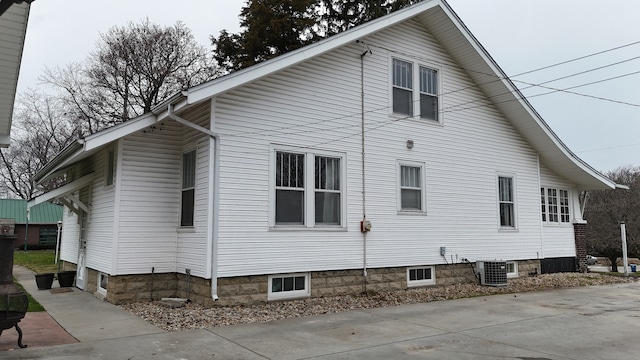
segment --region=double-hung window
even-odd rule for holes
[[[392,107],[393,113],[412,117],[416,114],[421,118],[439,122],[439,81],[438,70],[432,68],[419,65],[417,67],[417,71],[414,71],[414,64],[411,62],[394,58],[392,61]]]
[[[182,158],[182,179],[181,202],[181,213],[180,226],[185,227],[192,227],[194,224],[195,202],[195,189],[196,167],[196,149],[183,153]]]
[[[400,170],[399,178],[400,190],[400,211],[407,211],[420,212],[424,211],[424,191],[423,187],[424,183],[423,174],[423,166],[421,165],[400,164],[399,168]]]
[[[309,152],[275,151],[275,226],[302,226],[306,227],[329,226],[342,226],[344,200],[343,191],[343,157]]]
[[[498,191],[499,213],[500,226],[504,228],[515,228],[516,226],[515,204],[514,189],[514,181],[513,177],[499,176],[498,179]]]
[[[541,213],[542,221],[548,223],[570,223],[569,202],[569,194],[567,189],[547,188],[543,187],[540,189],[541,193]]]

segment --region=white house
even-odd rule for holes
[[[36,183],[64,175],[69,183],[30,202],[34,204],[55,198],[66,204],[61,255],[66,267],[77,268],[76,286],[117,303],[171,296],[187,297],[205,304],[231,304],[450,283],[475,280],[472,268],[476,260],[506,260],[510,276],[571,269],[585,265],[584,226],[578,192],[587,189],[613,189],[617,185],[579,159],[562,143],[443,0],[424,1],[293,52],[184,91],[144,116],[76,141],[37,174]]]

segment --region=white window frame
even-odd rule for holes
[[[409,161],[405,161],[401,160],[397,162],[397,166],[396,170],[397,178],[397,210],[399,214],[426,214],[426,178],[425,163],[421,162]],[[403,209],[402,206],[402,166],[409,167],[420,168],[420,172],[421,198],[420,197],[421,205],[421,209]]]
[[[546,225],[558,225],[560,226],[572,224],[571,215],[571,191],[566,188],[550,186],[541,186],[541,221]],[[549,194],[551,191],[555,191],[555,196],[556,202],[555,206],[557,210],[554,214],[550,209],[550,201],[551,195]],[[561,204],[564,199],[566,204]],[[563,191],[566,196],[562,196]]]
[[[278,145],[272,145],[270,151],[270,165],[269,169],[270,177],[270,193],[269,220],[270,230],[313,230],[344,231],[347,227],[347,196],[346,154],[344,153],[313,149],[293,147]],[[276,166],[277,162],[276,155],[279,152],[283,152],[299,154],[304,154],[304,211],[303,224],[276,224]],[[315,157],[328,157],[340,159],[340,189],[334,192],[340,193],[340,224],[316,224],[315,219]],[[321,193],[325,190],[319,190]]]
[[[268,276],[268,290],[267,299],[268,301],[281,300],[285,300],[303,298],[310,296],[310,273],[290,273],[288,274],[276,274]],[[294,278],[294,287],[295,285],[295,277],[304,277],[304,290],[296,290],[273,292],[272,289],[272,283],[274,279],[279,279],[290,278]]]
[[[505,173],[498,173],[496,176],[496,189],[497,211],[497,223],[500,230],[518,230],[518,220],[517,183],[515,174]],[[513,225],[501,225],[501,215],[500,213],[501,203],[509,203],[505,201],[501,201],[500,195],[500,178],[511,178],[511,193],[512,199],[511,203],[513,207]]]
[[[111,188],[115,185],[116,171],[116,157],[117,153],[115,147],[111,147],[113,148],[108,149],[105,157],[105,173],[104,184],[106,188]]]
[[[436,279],[435,266],[420,266],[408,267],[406,275],[407,277],[407,287],[415,287],[431,285],[436,285]],[[431,276],[429,279],[411,280],[410,273],[413,270],[424,270],[429,268]]]
[[[108,274],[106,274],[102,272],[98,272],[97,277],[97,292],[105,296],[107,295],[107,288],[102,287],[102,279],[103,277],[107,279],[107,285],[108,283]]]
[[[506,266],[507,272],[507,278],[517,278],[518,276],[518,265],[517,261],[508,261],[506,262],[507,268]],[[513,271],[509,271],[509,267],[511,266],[513,267]]]
[[[196,203],[197,195],[196,197],[197,177],[198,151],[196,146],[182,148],[180,163],[180,200],[179,217],[178,222],[179,228],[186,229],[190,229],[195,228],[196,224]],[[182,225],[183,207],[183,192],[193,190],[193,204],[192,225]],[[193,186],[189,186],[185,187],[184,182],[184,155],[193,152],[195,156],[194,161],[194,173]]]
[[[393,56],[389,55],[389,96],[390,102],[389,111],[394,117],[407,118],[413,118],[425,121],[432,124],[443,124],[443,98],[442,83],[443,73],[441,67],[412,59],[404,57]],[[420,96],[423,92],[421,92],[420,73],[420,68],[423,68],[435,71],[437,75],[436,94],[424,92],[424,94],[437,97],[436,119],[423,118],[420,111],[421,107]],[[413,105],[411,108],[411,114],[398,113],[394,112],[393,88],[399,88],[412,92],[412,99]],[[400,86],[394,84],[394,59],[411,64],[411,88]]]

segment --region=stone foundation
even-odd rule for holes
[[[111,303],[118,304],[142,301],[152,301],[167,297],[187,298],[194,302],[208,307],[258,304],[267,302],[268,284],[268,275],[218,278],[218,294],[219,300],[214,302],[211,296],[211,280],[183,274],[170,273],[109,276],[106,298],[97,292],[98,271],[88,269],[86,290],[102,297]],[[407,267],[396,267],[392,268],[368,268],[366,282],[362,269],[332,271],[310,272],[310,297],[318,297],[357,294],[371,291],[376,292],[407,289]],[[435,284],[430,286],[440,286],[479,283],[474,273],[475,263],[459,263],[447,265],[435,265]],[[536,260],[517,261],[519,277],[528,276],[540,273],[540,262]],[[63,269],[68,270],[75,270],[75,265],[65,263]]]

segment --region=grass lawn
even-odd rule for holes
[[[23,266],[37,273],[55,273],[57,270],[57,266],[54,262],[55,260],[55,250],[32,250],[26,252],[21,250],[16,249],[14,255],[14,265],[18,265]]]
[[[18,265],[23,266],[37,273],[44,273],[51,272],[55,273],[57,270],[57,266],[54,262],[55,254],[55,250],[36,250],[24,252],[24,251],[16,249],[14,253],[14,265]],[[44,307],[41,305],[27,292],[29,303],[28,312],[32,312],[45,311]],[[22,287],[18,282],[15,283],[19,286]]]
[[[21,284],[14,280],[14,283],[24,290],[27,294],[29,304],[27,312],[38,312],[45,311],[44,307],[38,302],[27,292],[24,289]]]

